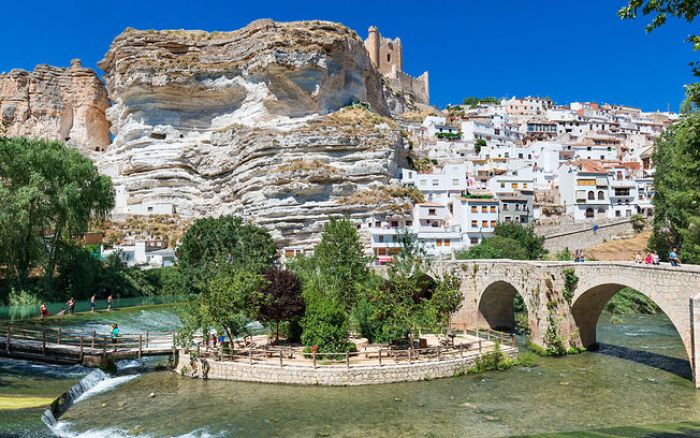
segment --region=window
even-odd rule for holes
[[[441,245],[442,247],[443,243],[442,239],[437,239],[436,242],[436,246],[440,247]]]
[[[486,206],[482,206],[481,211],[483,213],[487,213],[488,211],[488,207]]]
[[[411,227],[412,225],[412,220],[408,220],[405,222],[406,226],[407,227]]]
[[[620,210],[616,210],[615,212],[615,216],[617,217],[621,217],[621,212]]]
[[[595,193],[593,191],[589,191],[587,196],[588,200],[595,200]]]
[[[505,183],[501,182],[500,185],[501,188],[505,188]]]
[[[507,216],[504,218],[505,222],[511,222],[512,220],[510,216]]]
[[[477,207],[478,206],[471,206],[471,211],[472,213],[476,213],[478,212]]]
[[[382,235],[377,236],[378,238],[378,242],[380,243],[384,243],[384,236]]]
[[[586,208],[585,217],[588,218],[593,218],[594,216],[594,210],[592,208],[588,208],[587,210]]]
[[[603,208],[598,208],[598,211],[597,209],[598,214],[603,214],[605,213],[605,209]]]
[[[147,207],[147,211],[150,212],[154,211],[153,210],[153,208],[154,207],[151,206]]]
[[[578,180],[578,185],[581,186],[595,186],[596,184],[596,180],[594,179],[580,179],[582,180]]]
[[[387,54],[387,62],[391,62],[391,54]]]
[[[430,216],[436,215],[436,209],[434,208],[430,208],[428,211],[428,215],[432,215]]]
[[[399,222],[397,221],[393,221],[392,220],[391,225],[393,228],[397,228],[399,226]]]
[[[477,226],[477,220],[472,220],[471,222],[471,226],[472,228],[476,228]]]
[[[491,226],[491,228],[495,228],[496,226],[496,221],[494,220],[492,220],[490,224]]]
[[[378,221],[375,222],[375,227],[378,228],[382,227],[381,226],[381,223]]]
[[[502,206],[502,211],[508,211],[508,204],[505,204],[505,202]]]
[[[481,225],[483,229],[484,228],[487,228],[488,226],[488,221],[484,220],[483,220]]]
[[[496,210],[496,206],[491,206],[490,208],[490,212],[492,213],[496,213],[497,209]]]
[[[523,183],[523,188],[526,188],[524,189],[528,188],[528,184],[527,183]]]
[[[516,211],[520,211],[520,204],[515,204],[515,209]]]
[[[452,179],[452,185],[454,186],[458,186],[459,184],[459,179]]]
[[[601,190],[602,191],[598,191],[598,200],[604,200],[605,198],[604,192]]]
[[[437,221],[433,221],[432,224],[431,224],[433,228],[437,228],[439,225]]]
[[[439,180],[435,179],[433,179],[432,182],[432,186],[434,186],[434,187],[439,185]]]
[[[517,189],[518,187],[518,183],[511,183],[511,187],[514,189]]]
[[[475,237],[470,237],[470,244],[474,245],[479,243],[479,239]]]
[[[449,239],[445,239],[444,244],[444,246],[448,247],[451,246],[451,240]]]

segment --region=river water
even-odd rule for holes
[[[696,391],[688,378],[690,370],[681,341],[668,319],[662,315],[639,315],[623,317],[620,324],[611,324],[608,316],[604,314],[597,329],[601,350],[560,358],[542,358],[534,368],[516,368],[503,372],[422,382],[360,387],[306,387],[195,380],[179,377],[167,371],[145,372],[134,378],[103,382],[109,391],[94,394],[76,403],[61,417],[56,429],[62,436],[210,437],[215,436],[258,437],[266,436],[295,437],[333,436],[346,437],[380,436],[491,437],[587,430],[617,426],[700,421],[700,391]],[[0,394],[31,394],[40,387],[66,389],[87,371],[74,367],[48,374],[43,370],[34,371],[7,361],[0,364]],[[51,432],[42,424],[40,408],[0,412],[0,436],[51,436]],[[129,326],[137,330],[140,319],[148,327],[161,318],[171,324],[174,316],[161,308],[122,313]]]

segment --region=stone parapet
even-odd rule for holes
[[[465,354],[463,358],[405,364],[377,366],[376,365],[364,366],[326,365],[315,368],[311,366],[281,366],[269,364],[228,361],[216,361],[198,358],[191,358],[189,353],[180,349],[175,370],[180,375],[197,378],[265,383],[335,386],[352,386],[426,380],[455,376],[463,373],[473,366],[480,353],[476,352]],[[502,351],[511,357],[517,356],[517,349],[510,347],[501,347]]]

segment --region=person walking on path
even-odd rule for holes
[[[96,302],[97,296],[98,295],[94,294],[91,296],[90,303],[90,308],[92,313],[94,313],[96,310]]]
[[[107,310],[111,312],[113,300],[112,294],[110,293],[107,298]]]
[[[668,255],[671,266],[677,267],[680,266],[680,260],[677,253],[677,248],[673,247],[671,251],[670,251]]]
[[[117,349],[117,339],[120,335],[120,331],[117,323],[113,323],[112,326],[111,336],[112,344],[115,352]]]
[[[597,232],[599,228],[598,224],[594,224],[592,229],[595,236],[596,234],[597,236]]]

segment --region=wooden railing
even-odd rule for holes
[[[298,348],[257,348],[247,347],[237,348],[227,341],[212,348],[199,344],[185,351],[196,356],[221,361],[229,361],[251,364],[262,364],[282,366],[293,366],[317,368],[325,366],[340,366],[348,368],[366,366],[384,366],[388,364],[411,364],[427,362],[437,362],[461,358],[470,355],[480,355],[493,350],[493,345],[497,342],[508,350],[516,348],[514,335],[492,330],[470,330],[464,333],[479,338],[472,341],[455,345],[441,345],[424,348],[406,348],[402,349],[386,346],[349,352],[317,352],[305,351]]]
[[[157,349],[167,350],[173,348],[175,332],[147,332],[140,334],[125,334],[117,337],[116,342],[112,340],[111,336],[99,335],[94,331],[90,334],[68,332],[61,328],[53,329],[35,329],[25,328],[9,325],[0,325],[0,338],[5,338],[0,342],[5,354],[10,355],[13,349],[17,350],[38,352],[44,356],[54,355],[76,357],[81,361],[86,354],[95,355],[107,355],[115,351],[129,351],[135,353],[136,357],[141,358],[146,351]]]

